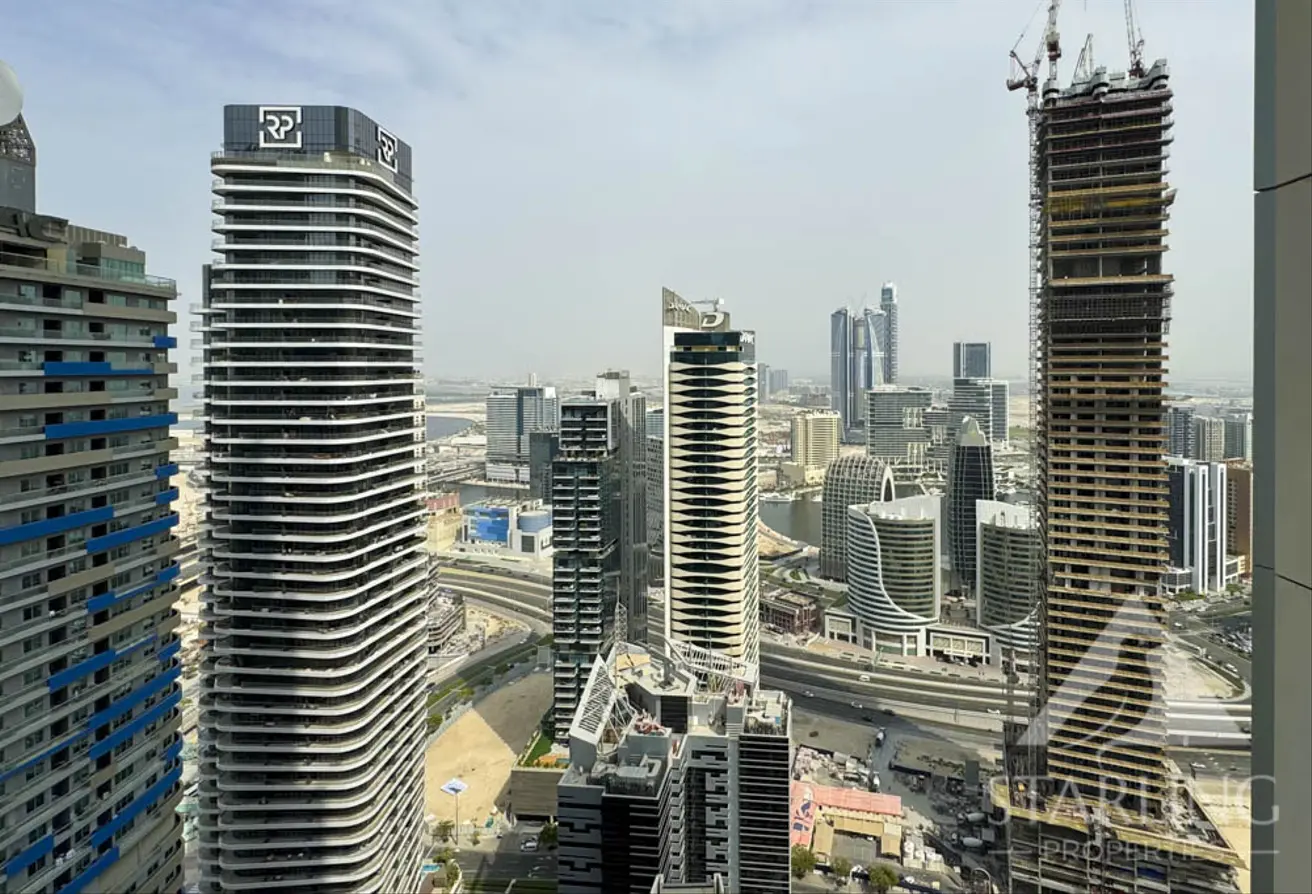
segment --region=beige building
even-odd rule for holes
[[[839,455],[841,440],[841,420],[839,414],[831,411],[809,411],[794,415],[791,420],[790,442],[791,462],[781,463],[781,475],[787,484],[797,486],[819,483],[823,481],[825,470]]]
[[[665,354],[664,539],[666,582],[665,642],[683,642],[744,663],[754,677],[759,664],[760,632],[757,473],[757,388],[753,333],[732,329],[729,315],[718,308],[705,313],[667,288],[662,294]]]

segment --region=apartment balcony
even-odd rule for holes
[[[238,661],[237,668],[271,672],[277,665],[264,668],[258,659],[286,662],[297,660],[319,662],[343,662],[356,657],[367,647],[372,646],[394,634],[400,634],[405,625],[424,617],[427,606],[418,600],[408,610],[397,614],[389,621],[380,617],[371,624],[359,625],[357,633],[327,637],[317,644],[311,639],[294,638],[271,630],[268,638],[260,638],[250,632],[240,631],[220,637],[210,644],[209,653],[221,660],[227,656]]]
[[[368,201],[345,199],[328,204],[317,201],[318,195],[307,195],[304,199],[294,200],[273,198],[266,195],[253,194],[226,198],[214,198],[211,203],[212,211],[225,217],[225,224],[245,222],[250,214],[268,214],[284,216],[329,214],[346,219],[343,223],[320,225],[323,229],[333,232],[343,232],[342,227],[355,225],[355,217],[382,224],[384,232],[408,241],[418,237],[417,223],[411,215],[405,219]],[[264,226],[255,228],[263,231]]]
[[[232,522],[284,523],[314,525],[357,520],[406,506],[422,498],[423,475],[409,475],[402,479],[392,479],[363,491],[317,495],[313,492],[275,496],[222,494],[213,500],[214,507],[210,513],[211,524]],[[295,504],[279,505],[280,500],[298,500]]]
[[[298,369],[292,374],[285,370],[274,372],[262,370],[256,373],[246,370],[214,371],[204,383],[215,388],[277,388],[282,395],[293,394],[283,389],[306,388],[344,387],[353,389],[364,387],[408,387],[412,395],[423,396],[423,387],[417,383],[423,376],[399,364],[388,364],[384,375],[374,372],[355,372],[351,369],[336,368],[320,373],[310,373],[308,369]]]
[[[377,697],[366,711],[358,705],[348,714],[335,715],[327,713],[319,717],[293,715],[281,710],[262,715],[213,711],[202,712],[202,722],[205,728],[220,734],[257,734],[266,736],[271,743],[285,737],[311,736],[338,743],[368,728],[392,706],[399,701],[411,703],[420,697],[416,686],[407,689],[398,687],[387,693],[374,693]],[[314,780],[303,780],[302,784],[313,784]],[[264,791],[275,790],[275,786],[268,786]],[[331,788],[331,784],[324,782],[324,788]]]
[[[209,809],[213,812],[230,811],[238,814],[238,821],[229,822],[230,827],[239,828],[282,822],[279,813],[309,806],[326,811],[352,810],[363,805],[366,816],[371,809],[370,798],[394,772],[393,768],[412,749],[420,748],[425,734],[422,695],[416,693],[414,710],[409,713],[400,712],[370,740],[368,746],[351,753],[295,751],[250,753],[220,748],[215,734],[202,731],[202,739],[213,752],[202,764],[201,795],[214,795]],[[334,785],[318,782],[315,791],[299,786],[281,791],[265,785],[258,793],[241,790],[228,790],[226,780],[231,774],[277,774],[293,781],[309,777],[321,781],[327,773],[340,774],[340,781]],[[367,788],[363,796],[355,790]],[[311,793],[314,797],[307,803],[306,796]]]
[[[394,454],[408,459],[383,465],[373,465],[358,461],[337,464],[332,470],[337,474],[303,475],[304,469],[258,468],[213,469],[210,475],[210,485],[245,484],[281,485],[287,498],[301,498],[293,485],[300,485],[312,490],[331,485],[352,484],[386,477],[399,473],[410,473],[424,477],[424,460],[412,452]],[[212,503],[224,501],[211,492]],[[393,452],[380,453],[379,459],[387,459]],[[324,500],[336,500],[337,496],[327,495]],[[349,494],[343,494],[346,499],[353,499]]]
[[[411,494],[373,508],[378,511],[360,513],[356,520],[392,510],[389,514],[367,525],[342,523],[307,526],[278,524],[262,518],[257,521],[240,525],[214,524],[207,525],[203,535],[207,546],[222,547],[237,541],[253,541],[264,543],[304,544],[349,542],[361,537],[380,535],[384,532],[402,533],[410,535],[423,534],[423,526],[420,522],[427,513],[418,494]],[[269,549],[255,552],[278,555],[280,551]]]
[[[415,587],[423,586],[428,556],[417,545],[402,558],[356,586],[326,586],[318,579],[308,580],[305,586],[291,587],[260,577],[249,580],[242,579],[235,588],[227,585],[234,583],[224,575],[204,574],[201,579],[210,586],[211,606],[223,605],[227,599],[237,604],[268,598],[274,606],[282,600],[304,600],[326,602],[362,596],[391,581],[396,581],[399,588],[404,582],[416,580]]]
[[[315,564],[344,563],[359,559],[367,561],[399,554],[416,546],[416,539],[422,535],[422,526],[418,523],[425,511],[417,506],[413,511],[402,517],[388,520],[376,528],[380,533],[360,546],[345,550],[331,551],[323,548],[297,549],[307,541],[292,537],[270,544],[268,548],[256,548],[267,541],[242,538],[214,541],[211,554],[214,559],[226,559],[265,564],[308,563]],[[238,574],[264,574],[265,568],[253,568],[232,572]],[[360,543],[362,539],[345,537],[335,542],[353,544]],[[398,523],[413,519],[415,524],[402,526]]]
[[[401,231],[397,228],[379,225],[373,222],[380,219],[372,215],[367,218],[354,214],[334,216],[347,218],[346,222],[309,226],[297,212],[294,219],[287,219],[276,213],[266,215],[245,213],[218,219],[211,224],[211,231],[224,237],[214,241],[222,244],[216,250],[223,252],[232,239],[249,235],[261,239],[276,235],[303,236],[307,230],[330,231],[337,235],[350,235],[371,239],[380,245],[412,258],[418,258],[419,246],[412,234]]]
[[[214,410],[224,407],[271,408],[285,408],[290,400],[302,407],[338,407],[344,404],[354,407],[374,405],[399,404],[411,410],[423,408],[423,397],[407,380],[399,384],[387,382],[384,386],[331,387],[320,384],[307,393],[298,389],[289,392],[288,386],[262,386],[237,383],[210,383],[204,397],[208,406]]]
[[[276,723],[262,728],[257,733],[217,732],[208,723],[202,723],[202,728],[220,751],[241,756],[242,762],[238,769],[252,770],[258,757],[285,754],[309,756],[347,756],[363,750],[372,744],[390,741],[404,734],[425,711],[421,692],[416,691],[413,697],[393,703],[386,711],[379,713],[365,732],[348,732],[338,736],[281,734]],[[251,799],[220,795],[219,809],[253,809],[272,807],[279,804],[284,807],[313,806],[326,808],[355,806],[370,801],[370,794],[344,796],[339,799],[331,798],[331,792],[320,791],[298,796],[293,794],[268,791],[261,796],[258,808]]]
[[[309,183],[302,179],[293,183],[292,178],[230,176],[213,179],[212,192],[219,197],[215,202],[222,202],[226,196],[229,203],[249,202],[306,208],[311,211],[330,213],[341,208],[379,208],[414,225],[418,224],[414,200],[410,198],[402,199],[388,192],[343,180],[340,184]],[[231,169],[231,165],[215,165],[215,173]],[[352,176],[350,172],[337,169],[333,172],[345,177]],[[324,198],[333,198],[332,203],[325,203]],[[270,198],[274,196],[288,196],[292,198]]]
[[[225,238],[213,238],[211,245],[215,252],[310,252],[319,253],[324,251],[363,255],[388,260],[400,266],[417,270],[419,265],[415,261],[415,252],[388,247],[375,240],[370,241],[345,234],[337,235],[338,241],[328,245],[307,243],[304,233],[300,239],[283,238],[257,233],[246,237],[241,233]]]
[[[207,625],[207,631],[216,637],[249,641],[261,637],[279,638],[286,637],[311,643],[329,641],[336,637],[350,637],[369,629],[389,616],[409,611],[416,607],[424,608],[422,593],[414,592],[408,595],[400,594],[389,599],[379,600],[371,606],[374,610],[366,614],[359,610],[346,613],[339,612],[336,624],[323,613],[311,610],[295,620],[271,620],[249,615],[224,617]]]
[[[422,442],[422,428],[410,423],[381,427],[352,423],[350,427],[334,429],[309,428],[289,433],[288,437],[282,438],[277,430],[246,429],[246,435],[214,434],[208,437],[208,458],[212,466],[225,465],[232,471],[246,463],[256,466],[265,465],[307,466],[297,470],[312,472],[329,455],[338,459],[360,462],[400,455],[414,456],[418,445]]]

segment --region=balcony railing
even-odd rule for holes
[[[155,288],[176,290],[176,282],[171,279],[147,274],[101,267],[96,265],[82,264],[73,261],[0,252],[0,267],[15,267],[44,271],[60,275],[82,277],[98,280],[131,283]]]

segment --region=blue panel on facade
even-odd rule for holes
[[[110,752],[119,745],[127,741],[151,723],[163,717],[180,703],[182,696],[180,690],[165,698],[162,702],[118,729],[111,735],[91,745],[87,752],[89,759],[94,760]]]
[[[57,673],[47,680],[48,690],[54,691],[82,677],[109,666],[114,661],[157,641],[157,635],[152,633],[142,639],[125,647],[110,650],[93,656],[71,667]]]
[[[47,376],[89,376],[112,375],[155,375],[153,368],[115,368],[106,362],[44,362],[43,367],[43,373]]]
[[[158,674],[136,690],[113,702],[109,706],[90,717],[87,723],[87,728],[92,731],[110,722],[119,716],[135,708],[147,699],[169,687],[180,677],[181,669],[175,666]]]
[[[119,852],[117,848],[110,848],[90,865],[82,874],[73,879],[70,883],[59,890],[57,894],[79,894],[85,886],[96,878],[119,859]]]
[[[4,782],[21,772],[38,763],[52,756],[61,750],[70,746],[88,735],[88,731],[80,730],[75,734],[48,748],[42,752],[0,773],[0,783]]]
[[[178,473],[179,467],[178,463],[170,463],[156,467],[154,476],[158,479],[170,477]]]
[[[504,544],[509,543],[510,514],[509,509],[502,507],[471,507],[467,512],[467,528],[471,540]]]
[[[45,436],[47,440],[73,437],[90,436],[137,431],[153,428],[167,427],[177,423],[178,417],[176,413],[166,413],[152,416],[73,422],[45,426]]]
[[[91,836],[91,846],[97,847],[106,842],[123,826],[157,802],[182,777],[182,768],[178,767],[149,788],[138,798],[121,811],[106,824],[97,829]]]
[[[160,662],[166,662],[175,656],[180,650],[180,640],[176,640],[161,648],[158,655]]]
[[[113,510],[110,506],[93,509],[22,525],[0,528],[0,546],[12,544],[65,532],[82,526],[109,521],[113,516]]]
[[[156,573],[151,580],[121,592],[112,591],[92,598],[87,601],[87,613],[92,614],[101,611],[123,600],[129,599],[141,594],[157,586],[168,583],[178,577],[181,569],[175,563]]]
[[[171,488],[157,494],[154,499],[155,504],[158,506],[166,505],[178,499],[179,495],[179,489],[175,488]]]
[[[177,341],[175,337],[164,335],[157,335],[152,338],[153,347],[160,349],[173,349],[177,347]]]
[[[177,525],[179,516],[175,513],[165,518],[156,520],[108,534],[101,537],[89,539],[86,543],[88,554],[96,554],[150,536],[162,533]]]
[[[55,840],[53,834],[46,836],[12,858],[3,867],[3,875],[11,879],[21,873],[38,860],[52,852],[54,848]]]
[[[164,763],[168,764],[179,758],[184,748],[184,744],[183,740],[179,738],[164,751]]]

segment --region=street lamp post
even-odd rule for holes
[[[440,790],[445,793],[453,797],[455,802],[455,818],[454,833],[455,843],[458,849],[459,843],[461,825],[460,825],[459,802],[460,795],[467,789],[467,785],[463,781],[458,778],[454,778],[441,786]]]

